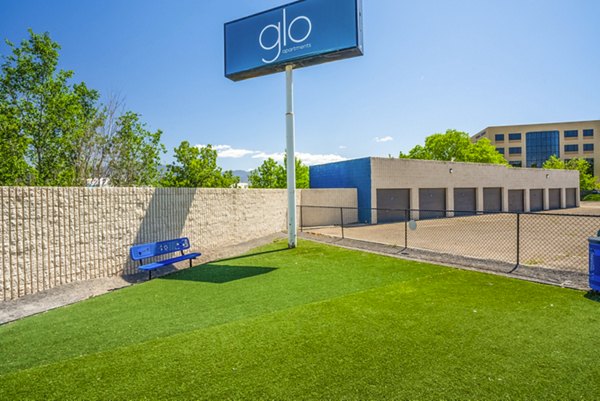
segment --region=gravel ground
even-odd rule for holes
[[[589,290],[587,272],[566,271],[535,266],[519,265],[503,262],[466,257],[417,249],[406,248],[399,246],[364,241],[358,240],[304,232],[299,235],[305,239],[326,243],[351,249],[355,249],[405,259],[433,263],[450,267],[484,272],[546,284],[582,290]]]
[[[567,278],[558,282],[570,281],[572,276],[587,276],[588,266],[588,237],[595,236],[600,229],[600,203],[582,202],[582,207],[574,209],[564,209],[545,213],[521,214],[518,222],[516,214],[489,214],[417,221],[417,229],[406,232],[405,222],[370,225],[353,225],[344,227],[343,238],[366,243],[375,243],[395,247],[408,247],[414,252],[431,257],[437,254],[444,255],[444,260],[449,257],[461,260],[470,260],[469,264],[491,263],[498,265],[516,266],[519,255],[519,265],[526,265],[530,270],[543,271],[551,270]],[[327,237],[342,238],[342,229],[338,226],[304,228],[305,232]]]
[[[68,284],[42,292],[22,297],[16,300],[0,302],[0,325],[32,315],[45,312],[52,309],[71,304],[129,286],[141,282],[147,281],[148,273],[140,273],[133,275],[101,278]],[[285,238],[284,234],[273,235],[232,246],[222,248],[216,251],[204,254],[195,261],[195,265],[202,264],[221,259],[238,256],[254,248],[271,242],[280,238]],[[167,267],[156,270],[152,273],[153,278],[166,275],[188,267],[188,260],[171,267]]]

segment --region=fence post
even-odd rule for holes
[[[344,239],[344,224],[343,207],[340,207],[341,226],[342,235],[342,239]]]
[[[405,225],[405,239],[404,237],[405,242],[404,245],[405,249],[407,249],[408,235],[408,226],[409,214],[409,210],[407,209],[405,209],[405,221],[404,219]]]
[[[300,205],[300,231],[303,232],[303,205]]]
[[[514,267],[518,267],[520,263],[520,216],[521,214],[517,212],[517,242],[516,261],[516,266]]]

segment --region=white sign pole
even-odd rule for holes
[[[296,209],[296,188],[295,165],[295,126],[293,106],[293,65],[286,65],[286,142],[287,164],[288,213],[288,248],[295,248],[297,245]]]

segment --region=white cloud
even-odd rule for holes
[[[268,153],[261,151],[257,151],[252,156],[252,158],[265,160],[269,158],[271,158],[275,160],[276,161],[282,162],[284,159],[284,153]]]
[[[304,164],[309,165],[313,165],[329,163],[342,161],[347,160],[347,158],[334,154],[320,154],[300,153],[296,153],[296,155]]]
[[[314,154],[310,153],[296,152],[296,157],[300,159],[304,164],[309,165],[313,165],[322,164],[341,161],[348,160],[340,155],[332,154]],[[283,162],[285,154],[283,153],[271,153],[259,152],[251,157],[253,158],[265,160],[271,158],[279,162]]]
[[[343,145],[341,145],[340,144],[339,149],[343,150],[347,149],[347,146]]]
[[[214,148],[217,150],[219,157],[228,158],[241,158],[255,153],[256,152],[251,150],[245,149],[239,149],[233,148],[228,145],[218,145]]]
[[[217,151],[218,157],[225,158],[241,158],[250,155],[257,153],[255,151],[244,149],[238,149],[234,148],[229,145],[217,145],[212,148]],[[207,145],[196,145],[201,148]]]
[[[394,138],[390,136],[387,136],[383,137],[375,137],[375,141],[379,143],[389,142],[394,140]]]
[[[283,162],[284,160],[285,153],[269,153],[261,151],[234,148],[229,145],[217,145],[212,147],[217,151],[218,157],[225,158],[236,158],[250,157],[253,159],[265,160],[271,158],[278,162]],[[305,165],[314,165],[342,161],[347,160],[347,158],[334,154],[317,154],[296,152],[296,157],[300,159]],[[204,147],[207,145],[196,145],[199,147]]]

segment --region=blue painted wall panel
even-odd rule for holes
[[[359,213],[358,212],[359,221],[363,223],[371,223],[371,162],[370,158],[359,159],[314,166],[310,166],[310,188],[357,188]]]

